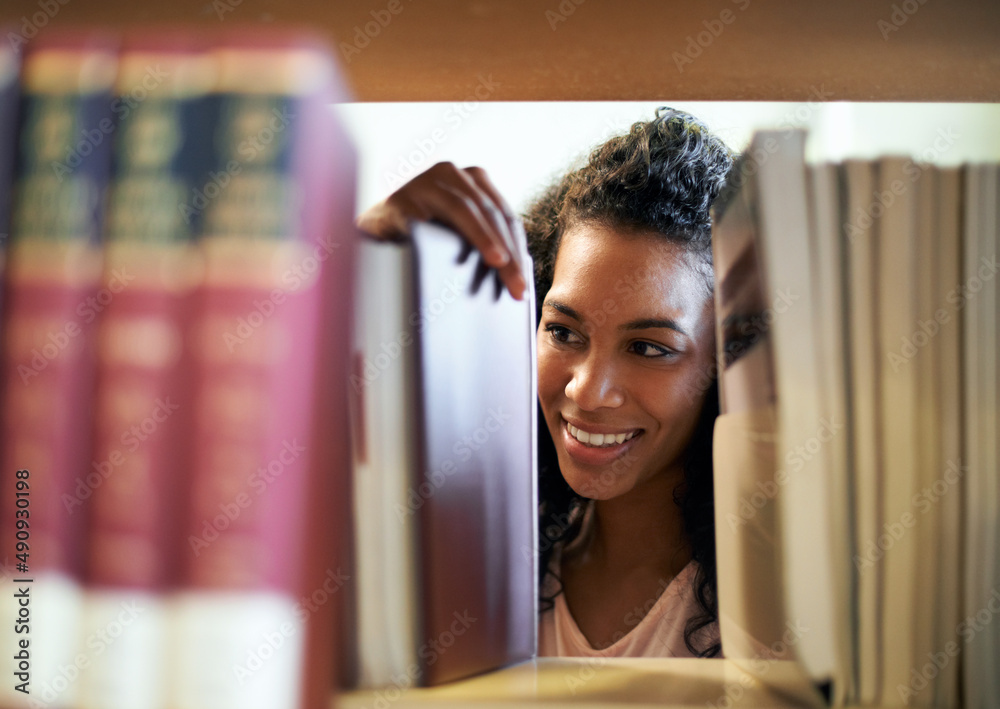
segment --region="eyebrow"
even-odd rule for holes
[[[625,331],[638,330],[653,328],[664,328],[671,329],[685,336],[689,336],[673,319],[651,318],[644,318],[631,321],[619,326],[619,330]],[[550,307],[567,316],[576,320],[582,324],[583,318],[577,311],[565,304],[558,301],[551,301],[547,300],[542,307]]]

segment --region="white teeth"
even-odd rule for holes
[[[627,433],[611,434],[588,433],[577,428],[567,422],[567,427],[572,436],[584,444],[595,447],[606,447],[614,445],[618,445],[631,438],[635,435],[635,431]]]

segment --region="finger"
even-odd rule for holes
[[[486,262],[490,265],[498,268],[508,263],[510,257],[503,239],[485,210],[464,189],[444,182],[436,184],[437,189],[428,191],[422,198],[433,218],[456,230],[475,246],[483,255]]]
[[[442,179],[446,184],[450,184],[462,194],[474,202],[492,227],[494,234],[498,237],[508,263],[517,259],[519,255],[510,228],[508,219],[510,210],[481,168],[476,167],[459,170],[449,163]]]
[[[527,288],[526,275],[524,270],[526,247],[523,226],[518,217],[493,184],[482,168],[471,167],[464,170],[480,190],[488,196],[495,208],[494,217],[497,220],[503,219],[503,228],[498,229],[504,237],[511,259],[510,263],[500,269],[501,279],[516,299],[520,299]]]

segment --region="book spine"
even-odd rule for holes
[[[205,217],[202,250],[206,269],[192,335],[195,379],[192,483],[184,545],[184,587],[176,602],[176,624],[180,634],[172,701],[177,707],[292,707],[328,701],[332,675],[329,621],[347,572],[333,562],[331,532],[348,516],[349,494],[333,495],[332,487],[348,479],[349,443],[345,408],[351,294],[353,154],[328,110],[335,91],[333,67],[326,52],[296,40],[255,42],[250,36],[232,38],[215,52],[219,63],[217,94],[220,122],[214,138],[212,175],[191,205]]]
[[[16,149],[16,125],[19,102],[19,80],[20,58],[16,51],[8,43],[0,46],[0,297],[2,299],[5,252],[10,233],[10,213],[14,160]]]
[[[911,188],[902,192],[879,220],[878,250],[876,254],[878,279],[877,304],[878,331],[876,339],[880,363],[877,390],[880,401],[882,444],[880,454],[883,491],[881,512],[884,522],[880,534],[888,533],[901,523],[909,526],[913,496],[918,494],[918,458],[917,371],[915,366],[901,367],[895,352],[912,332],[913,324],[918,321],[917,298],[918,285],[915,277],[916,251],[917,196]],[[907,534],[892,542],[878,561],[883,568],[881,627],[882,678],[881,703],[895,702],[900,695],[899,687],[906,688],[911,680],[910,670],[924,657],[918,654],[918,630],[910,615],[919,602],[918,585],[913,582],[918,572],[918,534]],[[891,157],[880,159],[877,186],[880,195],[886,189],[898,193],[898,184],[906,184],[905,160]],[[930,696],[907,698],[917,706],[930,706]]]
[[[21,676],[26,694],[5,682],[1,691],[5,705],[22,706],[37,698],[52,706],[71,706],[78,692],[77,644],[66,639],[77,637],[80,620],[80,585],[85,546],[86,514],[81,503],[101,478],[101,470],[92,457],[89,421],[94,385],[94,339],[101,260],[99,239],[110,160],[111,90],[116,64],[115,45],[103,36],[83,32],[36,40],[25,57],[19,143],[13,196],[11,234],[4,285],[2,439],[3,485],[0,500],[2,554],[13,560],[17,541],[27,541],[15,567],[15,579],[26,579],[22,590],[31,597],[28,631],[14,636],[14,616],[22,617],[10,594],[2,595],[5,644],[27,651],[30,670]],[[14,471],[25,470],[28,498],[28,540],[15,538]],[[4,652],[0,665],[8,678],[18,670],[10,652]]]
[[[84,635],[98,637],[103,629],[121,624],[121,633],[91,663],[82,678],[84,707],[162,707],[169,679],[163,656],[169,639],[167,593],[178,581],[180,519],[188,467],[186,456],[192,418],[189,381],[190,361],[184,335],[199,270],[195,240],[202,220],[180,208],[208,174],[208,149],[215,126],[208,91],[212,75],[211,55],[179,39],[135,37],[122,53],[115,100],[123,109],[116,129],[114,167],[109,195],[102,291],[106,301],[99,325],[97,347],[98,389],[94,420],[95,459],[109,465],[108,474],[89,500],[91,522]]]

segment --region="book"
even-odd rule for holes
[[[827,685],[835,679],[836,649],[831,534],[823,444],[836,437],[840,427],[823,414],[817,340],[811,315],[816,309],[812,290],[809,205],[804,157],[804,134],[798,131],[756,133],[746,156],[734,168],[735,177],[713,209],[713,253],[716,269],[717,335],[720,363],[721,415],[716,423],[714,446],[716,472],[717,508],[720,626],[725,657],[795,659],[819,686]]]
[[[843,214],[843,187],[840,167],[832,163],[809,165],[807,183],[810,199],[810,247],[814,315],[813,319],[818,345],[818,370],[821,377],[820,406],[825,416],[844,428],[824,444],[827,481],[827,494],[831,523],[831,564],[834,571],[831,589],[833,597],[832,624],[836,644],[833,674],[840,680],[834,684],[832,702],[842,705],[857,700],[857,676],[854,664],[857,627],[851,622],[857,607],[856,588],[848,571],[852,565],[852,553],[855,546],[854,528],[851,522],[853,493],[851,432],[847,425],[849,419],[849,383],[850,342],[848,338],[846,263],[849,237],[845,233]],[[833,524],[836,519],[845,520],[839,531]]]
[[[212,95],[219,115],[212,138],[209,179],[181,205],[204,219],[200,247],[204,267],[190,329],[193,365],[191,483],[186,495],[179,589],[174,598],[169,704],[180,707],[314,707],[329,701],[335,665],[333,655],[337,607],[349,573],[336,554],[349,512],[349,447],[346,392],[355,234],[353,225],[354,151],[329,106],[347,95],[325,46],[300,34],[243,30],[222,36],[211,49],[218,68]]]
[[[13,170],[17,143],[16,135],[19,101],[20,56],[10,44],[4,44],[0,49],[0,296],[2,296],[2,276],[4,269],[4,257],[10,234],[10,214]]]
[[[963,487],[953,474],[962,471],[962,406],[961,318],[950,298],[956,283],[961,282],[962,173],[960,168],[936,168],[933,258],[935,305],[932,315],[928,310],[924,316],[933,318],[941,328],[935,339],[938,363],[933,393],[933,408],[937,413],[940,438],[935,470],[938,475],[952,474],[942,482],[949,484],[940,497],[940,533],[933,543],[939,562],[939,587],[933,602],[938,622],[933,641],[934,648],[945,648],[955,640],[954,634],[961,621],[962,554],[954,552],[954,539],[962,539]],[[958,707],[959,662],[949,662],[941,671],[936,687],[935,706]],[[958,471],[952,465],[958,462]]]
[[[365,242],[360,263],[369,269],[360,276],[356,369],[352,381],[355,393],[355,462],[360,685],[380,689],[387,695],[414,686],[432,686],[492,670],[535,654],[537,623],[536,501],[534,303],[531,296],[516,302],[458,236],[434,225],[416,224],[411,243]]]
[[[964,702],[967,707],[985,707],[995,702],[1000,686],[995,670],[1000,652],[1000,630],[992,621],[1000,608],[1000,523],[1000,492],[998,438],[997,318],[1000,314],[997,301],[997,261],[1000,230],[1000,168],[994,164],[972,164],[965,167],[963,254],[961,280],[951,293],[951,301],[962,310],[964,378],[963,457],[968,472],[964,477],[965,560],[962,620],[955,629],[962,650]]]
[[[116,40],[100,32],[51,33],[32,42],[24,55],[18,143],[3,302],[3,391],[2,462],[6,473],[0,497],[0,543],[13,568],[18,590],[31,600],[29,616],[15,635],[15,618],[23,618],[13,593],[3,593],[3,638],[21,657],[6,651],[0,664],[9,679],[0,691],[5,706],[25,706],[38,699],[54,706],[73,706],[79,695],[80,664],[77,644],[65,640],[76,637],[81,628],[83,561],[85,557],[86,501],[104,481],[113,463],[93,458],[90,424],[94,392],[94,339],[99,311],[103,206],[110,165],[113,119],[111,93],[117,65]]]
[[[886,157],[879,161],[875,192],[885,207],[879,218],[879,234],[877,250],[877,353],[880,363],[878,389],[882,434],[879,454],[884,490],[881,500],[882,524],[877,538],[859,539],[861,543],[875,542],[880,550],[876,564],[883,568],[880,627],[883,662],[878,702],[896,701],[898,685],[905,686],[918,655],[916,627],[920,621],[912,613],[922,581],[917,574],[917,535],[911,532],[917,521],[910,506],[917,479],[917,456],[916,368],[898,360],[898,349],[917,321],[915,267],[916,194],[904,172],[905,157]]]
[[[881,438],[880,399],[876,395],[881,361],[876,353],[877,301],[877,266],[878,222],[872,218],[875,171],[873,164],[858,160],[848,161],[842,166],[844,217],[843,222],[846,236],[847,322],[845,335],[850,349],[848,372],[849,387],[848,408],[850,413],[852,498],[854,546],[852,572],[855,593],[856,643],[854,664],[857,689],[852,699],[863,704],[875,704],[882,660],[879,628],[881,603],[880,588],[883,567],[877,563],[880,551],[876,541],[881,529],[880,495],[882,487],[879,449]]]
[[[135,32],[125,38],[115,88],[114,166],[110,183],[104,242],[104,266],[97,340],[97,396],[93,419],[95,459],[115,462],[114,469],[85,503],[89,511],[88,562],[83,637],[96,637],[124,614],[127,624],[105,651],[93,656],[81,679],[84,706],[161,707],[170,679],[165,656],[170,642],[170,594],[178,585],[183,510],[190,462],[186,457],[192,424],[190,336],[186,331],[200,267],[196,241],[202,220],[177,208],[207,180],[215,120],[209,95],[215,73],[210,53],[186,36]]]
[[[993,669],[1000,654],[1000,632],[989,623],[1000,603],[997,556],[1000,447],[997,442],[997,290],[995,285],[1000,167],[990,164],[947,169],[897,156],[807,166],[808,177],[796,177],[794,166],[803,164],[801,145],[775,139],[768,151],[764,132],[756,137],[733,183],[716,204],[717,323],[723,404],[716,430],[717,526],[744,510],[756,565],[732,557],[742,549],[724,534],[719,535],[720,620],[726,657],[747,657],[767,630],[794,615],[791,603],[776,594],[755,608],[751,599],[766,598],[759,588],[778,587],[778,575],[797,577],[801,592],[814,583],[816,599],[800,598],[806,613],[829,612],[830,672],[815,673],[817,655],[797,654],[795,660],[812,680],[831,679],[827,700],[835,706],[989,706],[995,695]],[[782,392],[792,391],[802,421],[817,401],[822,412],[842,422],[843,435],[830,437],[811,454],[822,462],[822,476],[801,478],[802,489],[774,487],[776,502],[801,508],[807,493],[826,505],[827,517],[778,514],[772,519],[734,500],[738,494],[767,490],[769,472],[781,464],[771,451],[782,430]],[[804,309],[813,322],[800,321],[782,341],[782,325],[794,321],[776,308],[766,328],[759,325],[773,277],[809,278],[813,303]],[[813,569],[785,551],[777,563],[773,554],[790,537],[810,537],[830,543],[813,547],[836,570],[821,584]],[[801,233],[802,186],[807,190],[811,232]],[[818,362],[818,380],[807,369],[808,361]]]

